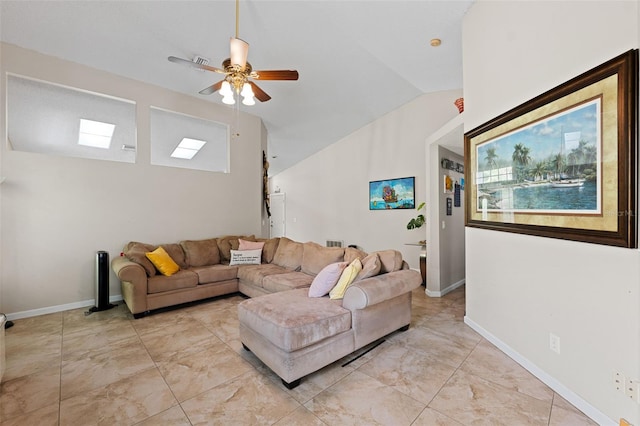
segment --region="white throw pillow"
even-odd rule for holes
[[[257,264],[261,264],[262,249],[257,249],[253,250],[231,250],[231,254],[230,265],[242,265]]]

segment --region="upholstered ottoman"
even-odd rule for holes
[[[251,351],[282,379],[283,384],[290,389],[298,385],[301,378],[355,351],[351,319],[352,315],[351,311],[342,307],[342,300],[331,300],[327,297],[315,298],[308,297],[308,287],[270,294],[243,301],[238,305],[239,332],[244,348]]]

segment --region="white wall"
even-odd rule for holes
[[[137,164],[61,157],[9,150],[6,143],[0,144],[0,175],[6,178],[0,189],[1,214],[0,218],[1,240],[0,311],[10,314],[38,313],[53,307],[87,303],[94,299],[95,254],[96,250],[107,250],[112,258],[119,255],[125,243],[132,240],[154,243],[166,243],[217,236],[229,233],[262,233],[262,149],[266,149],[266,132],[259,118],[244,113],[240,115],[240,136],[231,140],[231,173],[225,174],[150,165],[149,106],[155,106],[225,123],[232,123],[232,110],[215,104],[9,45],[1,43],[2,106],[0,110],[0,133],[5,136],[5,100],[7,72],[137,101]],[[110,296],[120,295],[119,281],[111,271]]]
[[[613,247],[468,228],[466,232],[467,261],[466,282],[467,305],[466,320],[517,359],[528,366],[558,391],[602,424],[616,424],[621,416],[634,424],[640,424],[640,406],[615,390],[612,384],[612,375],[615,370],[640,380],[640,250]],[[508,110],[640,44],[638,30],[639,17],[637,1],[552,1],[512,2],[479,0],[467,13],[463,27],[463,50],[465,105],[465,130],[470,130]],[[561,354],[549,350],[549,332],[561,338]]]
[[[438,227],[439,236],[438,240],[439,268],[439,276],[437,280],[437,287],[432,287],[430,282],[427,283],[428,291],[432,291],[439,295],[443,295],[464,283],[465,277],[465,248],[464,243],[465,239],[464,212],[464,191],[461,190],[459,207],[455,207],[454,193],[444,193],[444,175],[448,175],[454,182],[460,184],[464,175],[452,170],[446,170],[439,167],[437,187],[439,196]],[[445,158],[461,164],[465,163],[463,157],[443,147],[438,147],[439,159]],[[452,209],[451,215],[446,214],[447,197],[451,199]]]
[[[368,190],[369,181],[412,176],[416,176],[416,205],[426,199],[425,174],[425,138],[458,113],[453,101],[460,96],[460,89],[423,95],[290,168],[272,177],[271,182],[272,191],[278,188],[286,194],[286,233],[289,238],[300,241],[315,241],[323,244],[327,239],[343,240],[346,245],[355,244],[368,252],[385,249],[398,249],[413,269],[419,270],[420,247],[404,244],[425,239],[425,227],[410,231],[405,228],[408,221],[417,215],[416,210],[399,210],[369,211]]]

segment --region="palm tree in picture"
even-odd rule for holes
[[[536,163],[531,172],[534,178],[534,180],[542,180],[544,176],[547,171],[547,165],[543,161]]]
[[[514,146],[514,151],[512,155],[512,160],[514,164],[515,168],[516,181],[521,182],[525,174],[525,169],[527,165],[531,162],[530,149],[522,144],[519,143]]]
[[[595,164],[597,161],[597,148],[595,144],[589,144],[584,146],[584,151],[585,163],[588,164]]]
[[[498,158],[495,147],[488,147],[486,153],[485,160],[489,170],[493,169],[498,168],[497,160]]]

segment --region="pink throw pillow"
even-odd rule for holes
[[[238,239],[239,245],[238,251],[239,250],[252,250],[263,249],[265,242],[259,242],[249,241],[241,239]]]
[[[322,297],[328,294],[337,283],[344,269],[348,266],[349,262],[336,262],[338,263],[333,263],[326,266],[316,275],[309,289],[308,297]]]

